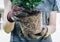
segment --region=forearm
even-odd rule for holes
[[[56,11],[52,11],[50,15],[50,18],[49,25],[47,26],[50,32],[53,33],[55,32],[56,28],[56,14],[57,12]]]
[[[8,33],[12,31],[13,31],[14,27],[14,22],[9,22],[7,18],[7,12],[4,16],[4,23],[3,28],[4,26],[4,31]]]

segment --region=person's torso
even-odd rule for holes
[[[42,10],[42,12],[43,16],[42,14],[43,19],[42,17],[43,25],[48,25],[48,20],[49,22],[50,13],[49,15],[50,11],[54,10],[53,9],[53,6],[55,1],[53,0],[44,0],[44,2],[38,5],[40,6],[37,6],[37,10]],[[11,41],[16,40],[16,39],[19,40],[17,39],[18,37],[20,41],[21,39],[22,41],[26,40],[23,36],[19,23],[20,22],[16,22],[15,25],[14,29],[11,33]]]

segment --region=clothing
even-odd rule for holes
[[[15,25],[15,29],[12,31],[11,36],[11,42],[52,42],[51,37],[52,36],[50,36],[46,38],[44,36],[44,38],[40,40],[41,39],[35,40],[28,40],[21,36],[21,30],[18,24],[20,23],[18,22],[16,22]],[[16,27],[16,25],[17,25],[17,26]]]
[[[42,14],[43,20],[43,25],[48,25],[48,21],[50,14],[49,15],[50,11],[54,10],[58,10],[56,3],[56,0],[44,0],[44,2],[39,4],[40,5],[38,5],[36,10],[41,10],[43,15]],[[28,40],[24,38],[22,33],[21,32],[20,25],[19,27],[19,22],[16,22],[15,25],[14,29],[11,33],[11,42],[52,42],[51,37],[51,36],[46,37],[48,38],[43,38],[42,40],[38,39],[39,40]]]

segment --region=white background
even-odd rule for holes
[[[3,9],[4,7],[4,1],[2,0],[0,0],[0,9]]]
[[[52,38],[53,42],[60,42],[60,13],[57,13],[56,18],[56,31],[53,35],[52,33]],[[0,31],[0,42],[9,42],[10,40],[10,34],[6,34],[3,30],[2,28]],[[4,5],[3,0],[0,0],[0,9],[4,8]]]

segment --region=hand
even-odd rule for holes
[[[45,36],[46,37],[47,37],[55,32],[56,28],[56,26],[52,25],[46,25],[48,26],[44,26],[42,27],[46,27],[48,30]]]
[[[49,30],[47,25],[43,25],[43,28],[47,28],[47,32],[45,33],[45,37],[48,37],[50,34]]]
[[[13,6],[11,11],[7,14],[7,20],[10,22],[14,22],[15,21],[17,17],[21,17],[18,15],[23,13],[20,12],[23,10],[22,8],[17,6]]]

